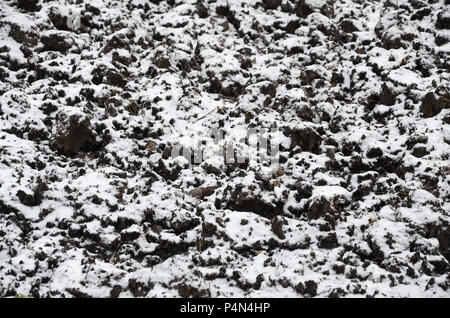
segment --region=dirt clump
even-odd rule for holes
[[[43,199],[43,193],[48,189],[47,185],[44,183],[39,178],[38,183],[33,192],[33,194],[29,194],[25,192],[22,190],[17,191],[17,196],[22,204],[32,207],[33,206],[37,206],[41,204]]]
[[[422,102],[420,108],[420,112],[422,113],[423,117],[428,118],[433,117],[440,113],[441,111],[442,110],[450,107],[450,94],[447,94],[437,98],[433,92],[429,92],[423,97]]]
[[[291,149],[294,149],[297,145],[303,151],[311,152],[315,154],[320,154],[321,152],[320,146],[322,142],[322,138],[313,128],[293,129],[287,128],[286,133],[291,139]]]
[[[42,44],[43,42],[43,50],[46,51],[56,51],[65,54],[72,46],[72,44],[70,40],[66,37],[61,34],[56,33],[52,33],[52,34],[42,36],[41,39]]]
[[[446,226],[440,230],[437,236],[439,243],[439,247],[442,254],[450,263],[450,226]]]
[[[326,249],[332,249],[338,247],[339,245],[337,238],[336,233],[332,232],[333,233],[330,233],[326,236],[321,238],[319,244],[320,247]]]
[[[278,218],[276,218],[272,220],[272,223],[271,228],[273,233],[280,239],[285,239],[285,235],[283,229],[283,220]]]
[[[395,104],[396,98],[396,97],[392,90],[385,84],[383,84],[382,87],[379,97],[379,103],[387,106],[391,106]]]
[[[52,142],[52,146],[60,153],[67,156],[73,156],[79,153],[80,151],[87,152],[96,150],[98,146],[94,133],[91,127],[89,118],[80,114],[68,115],[62,112],[57,115],[56,118],[58,125],[55,135]]]
[[[39,0],[18,0],[17,3],[17,5],[19,8],[29,12],[35,12],[40,10],[41,9],[41,5],[37,4],[39,3]]]

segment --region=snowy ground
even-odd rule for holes
[[[29,295],[36,297],[392,297],[450,297],[450,1],[308,0],[166,0],[0,0],[0,296]],[[277,129],[280,145],[279,164],[269,164],[256,155],[243,163],[227,163],[210,131],[219,130],[228,142],[245,149],[245,140],[238,141],[251,128]],[[201,133],[205,156],[198,163],[170,155],[177,145],[185,145]]]

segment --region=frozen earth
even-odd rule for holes
[[[26,295],[43,297],[450,297],[450,0],[340,0],[185,0],[0,0],[0,296]],[[230,143],[243,150],[249,148],[246,131],[260,128],[272,129],[265,137],[279,141],[278,163],[269,163],[253,153],[245,162],[229,163],[221,149]],[[196,161],[170,155],[177,146],[187,147],[194,136],[200,135],[204,157]],[[210,135],[215,129],[226,137],[218,141]]]

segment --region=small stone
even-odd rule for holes
[[[200,187],[189,191],[189,195],[190,195],[199,199],[203,199],[204,198],[212,195],[217,187],[210,186],[212,187]]]

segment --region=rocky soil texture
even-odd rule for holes
[[[0,296],[28,295],[38,297],[387,297],[450,297],[450,0],[215,0],[0,0]],[[257,127],[278,128],[280,141],[279,164],[269,164],[255,155],[243,163],[227,164],[209,132],[217,128],[229,139]],[[172,148],[203,132],[204,158],[198,163],[170,156]]]

